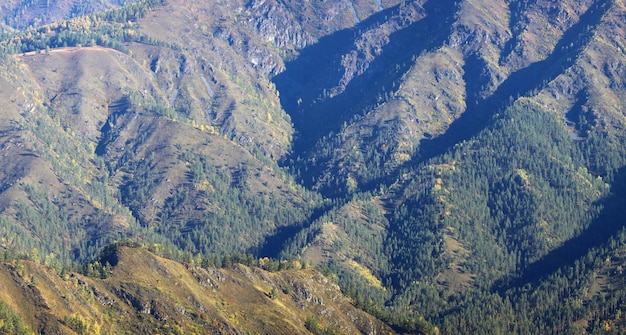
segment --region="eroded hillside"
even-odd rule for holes
[[[161,258],[143,249],[121,247],[111,251],[110,259],[115,258],[116,265],[106,270],[105,279],[72,273],[60,275],[44,265],[26,261],[19,261],[2,264],[0,270],[2,303],[20,316],[24,324],[36,333],[79,334],[167,333],[176,334],[236,334],[250,332],[281,334],[308,334],[313,325],[319,329],[344,333],[394,333],[391,329],[375,318],[355,308],[336,285],[316,271],[300,269],[272,272],[240,265],[219,269],[183,264]]]

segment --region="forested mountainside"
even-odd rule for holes
[[[392,331],[453,334],[543,333],[574,334],[623,333],[624,298],[626,171],[626,38],[626,8],[623,0],[534,1],[500,0],[329,1],[300,3],[280,0],[220,1],[141,0],[84,2],[82,10],[72,1],[12,1],[2,6],[0,96],[0,249],[64,273],[87,270],[112,243],[128,240],[186,264],[241,269],[223,257],[261,267],[263,257],[313,265],[340,286],[356,305],[394,327]],[[358,332],[353,328],[327,328],[327,315],[315,332]],[[200,332],[211,332],[199,320],[182,318]],[[8,303],[7,315],[25,315]],[[256,331],[259,325],[222,331]],[[23,319],[30,329],[41,329],[33,320]],[[122,322],[109,315],[106,322]]]
[[[3,30],[18,30],[32,27],[36,27],[73,18],[127,5],[136,1],[134,0],[48,0],[8,0],[0,4],[0,13],[2,20],[0,27]]]

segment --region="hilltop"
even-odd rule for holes
[[[29,261],[17,261],[1,264],[0,273],[2,305],[12,309],[21,319],[23,325],[36,333],[77,334],[101,334],[165,333],[178,334],[243,333],[247,332],[281,334],[309,334],[313,328],[338,333],[394,333],[391,329],[373,317],[355,308],[349,299],[343,296],[338,286],[314,270],[297,269],[272,272],[237,264],[221,269],[202,267],[198,265],[183,264],[159,257],[141,248],[118,247],[110,251],[109,259],[115,258],[117,264],[106,269],[102,277],[87,276],[71,272],[60,275],[44,265]]]

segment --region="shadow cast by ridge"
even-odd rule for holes
[[[467,84],[467,109],[452,123],[444,134],[432,139],[421,140],[419,153],[415,157],[412,163],[421,162],[441,154],[456,144],[472,137],[485,128],[496,114],[508,104],[521,96],[530,96],[542,89],[564,71],[575,64],[577,55],[584,49],[593,35],[593,26],[597,25],[610,7],[610,1],[601,1],[590,7],[580,18],[579,22],[566,31],[555,47],[553,52],[545,59],[534,63],[509,75],[490,96],[481,101],[476,98],[482,83],[476,81],[475,68],[480,68],[485,61],[474,55],[470,55],[466,58],[465,73],[464,78]]]
[[[286,70],[273,79],[279,92],[282,106],[290,116],[298,134],[294,142],[294,156],[307,152],[324,136],[340,130],[343,123],[373,107],[386,92],[393,90],[394,82],[410,69],[413,61],[412,57],[442,44],[449,35],[450,27],[448,23],[456,11],[456,0],[444,0],[437,2],[430,0],[423,5],[426,16],[389,35],[389,41],[381,47],[382,51],[368,66],[365,72],[351,80],[340,94],[330,97],[328,90],[336,86],[342,77],[341,58],[355,48],[354,44],[363,32],[380,25],[386,20],[399,14],[402,7],[396,6],[375,14],[355,27],[339,31],[302,50],[298,58],[286,64]]]

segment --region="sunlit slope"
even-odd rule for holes
[[[170,261],[154,255],[146,250],[122,247],[111,251],[110,259],[115,259],[116,265],[107,271],[105,279],[70,273],[60,275],[44,265],[26,261],[4,263],[0,269],[2,302],[34,332],[52,332],[62,334],[89,333],[151,333],[198,334],[253,332],[279,334],[308,334],[314,322],[319,328],[345,333],[394,333],[391,329],[373,317],[355,308],[347,298],[343,296],[338,286],[314,270],[297,269],[274,272],[238,265],[222,269],[209,268]]]

